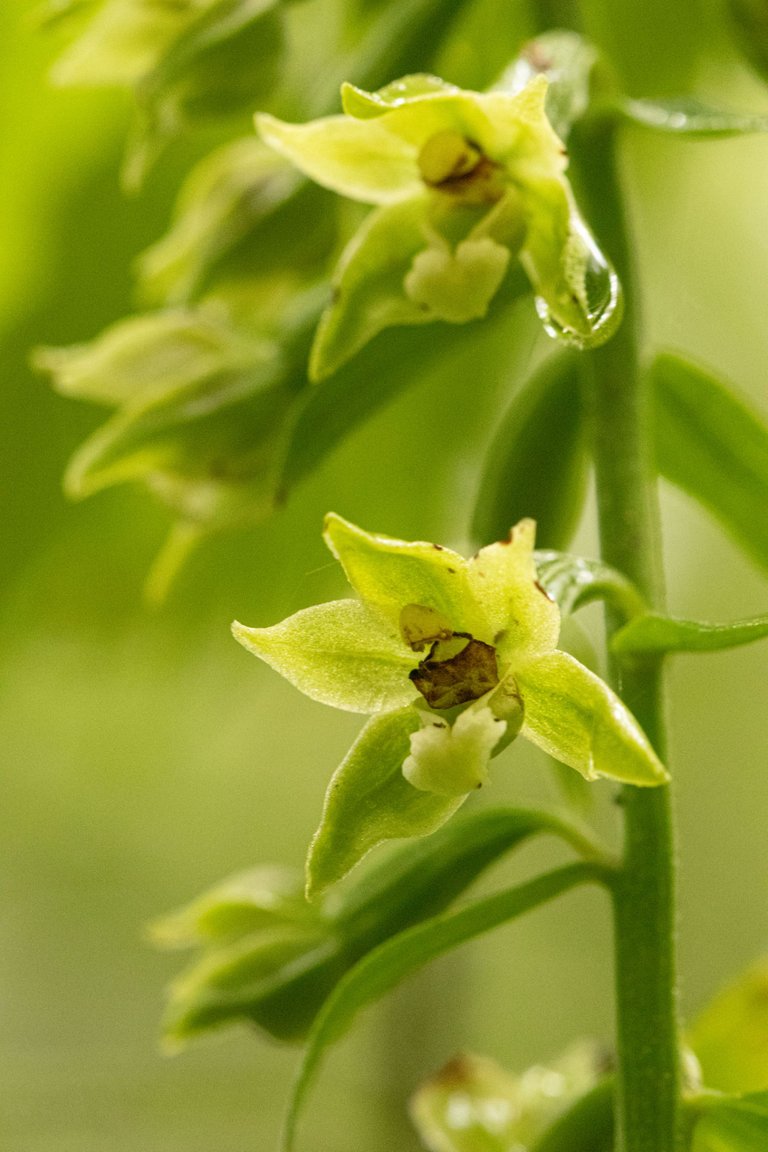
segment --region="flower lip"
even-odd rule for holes
[[[449,640],[437,640],[432,644],[428,656],[408,676],[432,709],[445,710],[479,699],[498,685],[499,681],[496,652],[492,646],[475,639],[468,633],[453,633]]]

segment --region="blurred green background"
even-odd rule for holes
[[[509,375],[510,333],[498,331],[483,363],[458,362],[439,379],[424,379],[353,436],[278,517],[256,529],[210,543],[193,558],[164,610],[150,615],[141,604],[142,579],[166,529],[166,516],[139,492],[116,489],[75,507],[62,498],[59,479],[69,455],[102,414],[57,396],[27,367],[33,346],[86,340],[132,308],[130,262],[165,226],[185,156],[177,149],[137,199],[125,200],[117,185],[129,105],[120,95],[55,90],[46,77],[59,42],[35,29],[30,2],[4,0],[0,8],[0,221],[0,344],[3,365],[0,398],[0,751],[3,785],[0,825],[0,1145],[14,1152],[268,1152],[272,1147],[297,1054],[237,1030],[169,1060],[156,1042],[164,983],[179,969],[178,957],[155,954],[142,937],[144,924],[230,872],[264,860],[300,864],[330,774],[359,723],[311,703],[249,657],[229,636],[229,621],[267,624],[308,603],[344,593],[342,583],[319,538],[320,519],[327,508],[393,535],[463,542],[477,480],[476,461],[502,408]],[[463,1046],[495,1056],[513,1070],[553,1054],[578,1035],[610,1036],[612,1008],[609,924],[599,895],[579,893],[437,966],[366,1017],[328,1065],[305,1141],[319,1152],[385,1152],[417,1146],[401,1118],[402,1101],[419,1079]],[[768,948],[766,825],[768,806],[768,644],[723,654],[676,659],[671,678],[672,747],[680,826],[683,1011],[691,1015],[729,974]],[[703,144],[664,141],[636,129],[627,132],[625,156],[643,276],[649,343],[683,350],[725,374],[768,412],[768,233],[765,222],[768,140],[759,137]],[[718,4],[590,4],[594,34],[612,49],[633,91],[673,90],[676,81],[733,106],[768,111],[768,92],[734,55]],[[767,611],[768,585],[707,518],[681,495],[664,491],[670,609],[679,614],[717,621]],[[492,801],[555,797],[543,760],[514,746],[496,765]],[[526,871],[547,852],[536,847],[507,873]],[[520,5],[486,4],[493,18],[514,18]],[[595,537],[587,524],[577,547],[593,553]]]

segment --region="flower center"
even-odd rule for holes
[[[443,130],[430,137],[423,145],[418,156],[418,167],[423,180],[431,188],[448,193],[466,203],[496,203],[505,191],[499,178],[500,170],[478,147],[459,133],[452,130]]]
[[[429,645],[429,653],[409,675],[410,680],[432,708],[440,710],[454,707],[479,698],[498,685],[499,680],[495,647],[473,638],[469,633],[454,632],[446,618],[435,610],[422,605],[410,604],[403,608],[400,618],[401,635],[413,651],[421,652]]]

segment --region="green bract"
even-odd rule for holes
[[[317,378],[330,373],[382,329],[393,324],[416,324],[437,320],[461,323],[484,316],[508,269],[511,257],[519,258],[537,295],[539,312],[550,330],[581,346],[599,344],[610,336],[620,313],[618,281],[580,217],[566,176],[566,151],[545,114],[547,79],[538,75],[518,91],[467,92],[429,75],[405,77],[372,94],[346,84],[341,91],[345,113],[302,125],[287,124],[263,113],[256,120],[263,139],[317,182],[348,197],[377,206],[343,253],[335,275],[335,294],[318,330],[310,369]]]
[[[571,656],[557,649],[560,610],[537,581],[533,552],[535,524],[523,519],[504,541],[487,546],[470,559],[432,543],[402,541],[368,533],[331,513],[326,519],[325,539],[361,599],[336,601],[305,609],[270,629],[233,625],[235,637],[309,696],[339,708],[373,715],[331,782],[322,822],[309,855],[309,886],[320,889],[347,872],[368,850],[387,838],[426,834],[446,821],[469,793],[486,782],[489,760],[520,733],[590,780],[600,775],[639,785],[662,784],[668,776],[637,723],[612,690]]]

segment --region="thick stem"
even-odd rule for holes
[[[618,1050],[617,1095],[617,1149],[621,1152],[673,1152],[680,1147],[680,1080],[675,961],[674,850],[669,787],[647,788],[624,787],[620,796],[626,825],[623,862],[614,891]],[[581,202],[602,246],[617,267],[626,293],[625,317],[619,331],[608,344],[585,355],[585,380],[592,423],[602,552],[605,560],[630,576],[651,603],[659,607],[662,597],[657,496],[651,456],[649,402],[639,365],[637,323],[631,261],[616,163],[613,125],[601,121],[581,128],[572,143]],[[615,683],[663,758],[665,753],[658,659],[650,658],[613,668]]]

